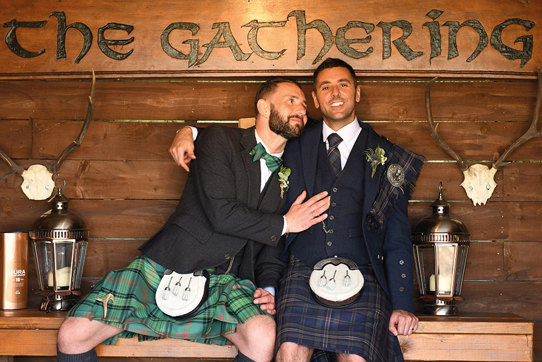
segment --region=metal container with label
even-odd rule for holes
[[[23,309],[27,307],[28,285],[28,233],[20,232],[15,232],[11,233],[0,233],[0,309]]]

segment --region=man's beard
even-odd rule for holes
[[[288,121],[292,118],[303,118],[296,115],[291,115],[286,119],[281,116],[276,110],[271,103],[271,107],[269,119],[269,126],[272,131],[277,134],[287,139],[298,138],[304,128],[304,123],[298,124],[293,124]]]

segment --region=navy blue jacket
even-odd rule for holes
[[[424,158],[393,144],[384,137],[380,136],[367,124],[360,122],[363,132],[369,132],[367,147],[374,149],[381,146],[386,152],[387,162],[377,167],[375,175],[371,178],[371,167],[366,167],[365,175],[359,175],[364,179],[365,193],[361,220],[363,237],[375,275],[381,286],[390,298],[394,310],[400,309],[413,312],[413,255],[410,237],[411,229],[407,214],[408,200],[413,190],[415,181],[421,170]],[[307,126],[300,138],[288,142],[283,157],[285,166],[291,168],[290,185],[288,193],[288,204],[291,205],[295,199],[302,191],[306,190],[309,198],[320,190],[314,190],[317,162],[318,146],[322,138],[322,122],[313,122]],[[401,165],[407,180],[399,187],[392,186],[387,177],[388,166],[395,163]],[[297,234],[290,234],[286,240],[285,249],[295,242]],[[349,157],[361,157],[366,158],[364,154],[350,154]]]

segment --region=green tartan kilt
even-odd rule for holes
[[[130,338],[137,334],[139,341],[164,338],[176,338],[211,344],[232,344],[223,335],[235,332],[238,324],[243,324],[253,317],[260,315],[269,315],[253,303],[253,294],[256,288],[251,281],[240,279],[232,274],[211,275],[209,297],[195,314],[185,319],[176,319],[165,314],[156,306],[155,293],[166,268],[141,255],[125,268],[110,272],[95,286],[91,292],[68,312],[68,317],[81,317],[102,322],[124,330],[119,334],[106,340],[104,344],[117,344],[117,337]],[[107,303],[107,313],[104,317],[104,302],[98,300],[104,300],[109,293],[115,297]]]

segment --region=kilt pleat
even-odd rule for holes
[[[391,305],[386,295],[378,284],[370,266],[361,266],[360,269],[363,274],[365,282],[361,295],[358,300],[348,306],[331,308],[321,305],[313,297],[309,287],[309,279],[312,269],[293,257],[288,267],[288,271],[280,283],[279,294],[277,304],[277,323],[278,327],[277,346],[285,342],[291,342],[311,348],[321,352],[313,354],[315,359],[325,355],[322,351],[347,354],[355,354],[363,357],[368,361],[403,361],[402,356],[397,338],[388,330],[389,320],[391,313]]]
[[[211,274],[209,296],[195,314],[186,318],[173,318],[163,313],[157,306],[155,300],[156,290],[166,269],[145,256],[140,256],[125,268],[110,272],[94,287],[92,291],[68,312],[68,317],[81,317],[102,322],[123,330],[121,333],[105,341],[104,344],[116,344],[118,338],[131,338],[137,334],[139,341],[164,338],[176,338],[211,344],[232,344],[223,335],[236,332],[237,324],[244,323],[253,317],[267,314],[253,303],[254,284],[247,280],[242,280],[231,274]],[[104,303],[98,299],[102,300],[109,294],[114,295],[114,304],[111,300],[107,306],[107,313],[104,317]]]

